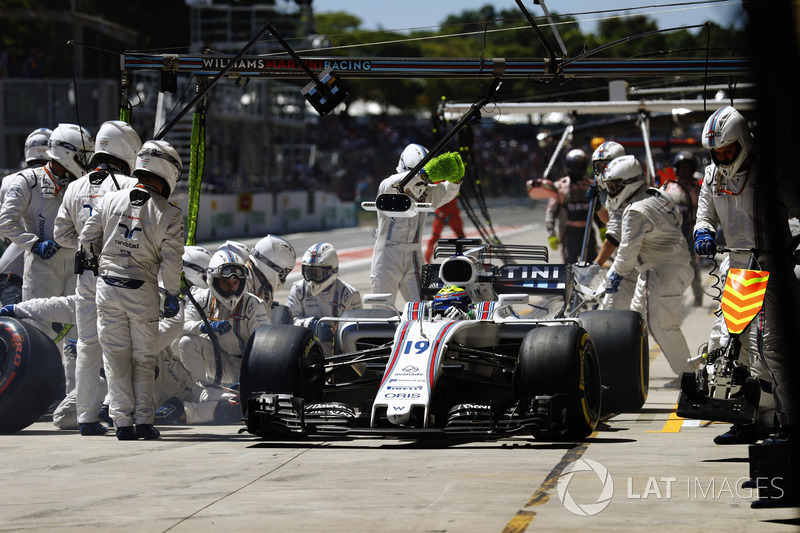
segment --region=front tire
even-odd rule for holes
[[[598,422],[601,410],[601,389],[600,370],[594,345],[586,331],[578,326],[543,326],[529,331],[523,339],[520,349],[518,363],[514,373],[514,394],[518,401],[532,396],[566,394],[566,425],[562,428],[538,432],[535,436],[554,440],[565,439],[584,439],[593,432]]]
[[[313,332],[304,327],[289,325],[260,326],[252,335],[244,351],[240,377],[240,393],[243,416],[246,416],[248,400],[260,392],[291,394],[310,402],[321,400],[324,366],[322,348]]]

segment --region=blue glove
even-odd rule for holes
[[[598,187],[596,183],[592,183],[588,188],[586,191],[586,199],[591,200],[599,196],[599,192]]]
[[[16,316],[15,305],[5,305],[7,306],[3,306],[0,310],[0,316],[3,316],[15,318]]]
[[[211,330],[217,335],[222,335],[230,331],[232,328],[231,324],[226,320],[220,320],[211,322],[210,321]],[[208,326],[204,323],[200,329],[202,333],[208,333]]]
[[[163,316],[166,318],[172,318],[179,314],[181,308],[180,305],[181,299],[176,295],[171,295],[167,294],[164,300],[163,309]]]
[[[60,248],[60,247],[55,241],[39,239],[31,248],[32,253],[44,260],[48,260],[54,256]]]
[[[694,236],[695,243],[694,244],[694,249],[697,254],[703,256],[708,256],[712,255],[716,252],[717,246],[714,238],[714,234],[708,229],[701,228],[695,231]]]
[[[611,271],[607,279],[607,283],[606,287],[605,292],[611,294],[617,293],[620,285],[624,277],[618,275],[613,271]]]

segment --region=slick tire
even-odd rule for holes
[[[305,399],[307,404],[321,399],[324,368],[324,359],[321,347],[314,333],[304,327],[289,325],[271,325],[258,328],[252,335],[244,351],[240,377],[240,393],[243,415],[246,415],[247,403],[250,398],[261,392],[290,394]]]
[[[639,312],[626,310],[610,310],[606,311],[587,311],[578,316],[584,329],[588,332],[596,348],[604,392],[602,401],[604,414],[613,413],[635,412],[640,410],[647,399],[649,376],[649,343],[644,321]]]
[[[28,427],[39,419],[55,401],[64,395],[65,379],[63,366],[59,349],[48,336],[34,326],[8,317],[0,317],[0,434],[14,433]]]
[[[559,394],[565,397],[566,417],[564,426],[534,433],[537,438],[553,440],[584,439],[595,430],[601,411],[601,376],[595,348],[587,332],[576,325],[538,327],[528,332],[523,339],[520,349],[518,362],[513,377],[514,396],[519,400],[536,396],[550,396]]]

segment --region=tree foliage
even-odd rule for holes
[[[488,4],[480,8],[464,10],[446,17],[438,28],[402,32],[385,30],[364,31],[359,15],[342,11],[315,14],[316,30],[330,45],[319,54],[361,57],[461,57],[548,58],[548,47],[559,57],[576,57],[587,51],[620,41],[595,58],[706,57],[747,56],[745,31],[711,25],[709,29],[697,28],[660,32],[655,21],[647,16],[630,16],[605,19],[598,24],[596,33],[583,33],[574,17],[554,13],[554,23],[563,40],[567,53],[563,54],[546,19],[538,16],[535,21],[547,43],[542,43],[521,12],[513,9],[499,10]],[[183,0],[161,0],[158,4],[158,16],[153,16],[153,10],[134,3],[83,0],[76,3],[82,13],[136,31],[135,42],[125,44],[91,24],[85,25],[80,44],[85,60],[85,77],[118,77],[119,71],[118,54],[128,49],[181,53],[186,51],[190,40],[190,10]],[[64,0],[9,0],[0,4],[0,43],[9,56],[22,62],[36,47],[46,75],[54,77],[70,77],[73,67],[66,43],[76,37],[75,26],[66,22],[73,19],[55,17],[54,13],[64,13]],[[444,97],[459,101],[476,99],[489,81],[395,79],[391,80],[349,80],[354,96],[376,101],[386,108],[396,106],[405,110],[430,108]],[[506,100],[564,100],[604,98],[608,80],[553,79],[549,80],[508,81],[504,85],[502,98]],[[24,11],[42,14],[37,17],[20,19],[18,15]],[[302,26],[298,15],[298,33]]]

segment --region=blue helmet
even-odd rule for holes
[[[435,314],[442,314],[451,307],[456,307],[467,314],[470,310],[471,299],[467,290],[454,285],[446,285],[434,295],[433,310]]]

